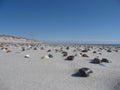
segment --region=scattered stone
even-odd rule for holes
[[[108,59],[104,58],[102,58],[101,62],[110,63],[110,61]]]
[[[37,50],[37,47],[35,47],[34,50]]]
[[[25,51],[25,47],[22,47],[22,51]]]
[[[49,54],[49,56],[48,54],[49,58],[53,58],[53,55]]]
[[[56,54],[59,50],[57,49],[55,49]]]
[[[71,76],[78,77],[87,77],[92,73],[94,72],[90,69],[85,67],[80,69],[78,69],[80,70],[76,73]]]
[[[115,52],[118,52],[118,50],[115,50]]]
[[[89,51],[86,49],[81,51],[84,52],[84,53]]]
[[[51,58],[47,55],[46,55],[41,58],[43,59],[47,59]]]
[[[44,50],[44,47],[41,47],[41,50]]]
[[[64,57],[68,56],[68,53],[64,51],[62,53]]]
[[[7,50],[6,53],[10,53],[11,51],[12,50]]]
[[[74,60],[74,57],[76,56],[70,55],[72,56],[68,56],[65,60],[70,60],[70,61]]]
[[[76,52],[78,50],[73,50],[73,52]]]
[[[81,77],[88,77],[90,73],[93,73],[93,71],[88,68],[81,68],[80,70],[79,68],[79,73]]]
[[[90,57],[86,54],[82,54],[82,57]]]
[[[106,51],[108,52],[113,52],[110,50],[110,49]]]
[[[49,52],[51,52],[51,50],[46,51]]]
[[[96,64],[100,64],[101,62],[101,60],[97,58],[94,58],[90,63]]]
[[[81,56],[84,54],[80,53]]]
[[[79,55],[81,54],[77,53],[73,56],[81,56]]]
[[[98,53],[95,51],[93,51],[93,53]]]
[[[69,47],[67,47],[66,50],[69,50]]]
[[[4,47],[4,45],[2,44],[0,44],[0,47]]]
[[[30,55],[25,55],[24,57],[26,58],[30,58]]]

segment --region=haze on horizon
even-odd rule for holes
[[[120,45],[120,1],[118,0],[0,0],[0,34],[4,34],[17,36],[31,38],[39,40],[47,41],[51,42],[52,41],[62,41],[75,42],[80,41],[86,43],[86,42],[103,43],[119,43]]]

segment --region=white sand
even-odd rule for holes
[[[53,47],[49,46],[44,49],[46,50],[40,50],[40,48],[37,50],[27,50],[23,52],[21,50],[21,46],[17,47],[11,46],[8,48],[13,52],[7,53],[1,49],[0,52],[0,90],[120,90],[120,59],[119,61],[120,55],[120,51],[118,52],[113,52],[109,53],[104,50],[102,51],[102,55],[92,53],[95,49],[95,48],[87,53],[89,57],[89,58],[78,56],[72,61],[64,61],[65,57],[62,57],[62,54],[59,52],[56,53],[54,49],[56,48],[60,48],[59,46],[55,47]],[[80,77],[73,77],[72,74],[76,73],[78,69],[83,67],[87,67],[94,71],[93,72],[90,76],[86,78]],[[109,63],[103,63],[102,65],[98,65],[89,63],[89,60],[94,58],[98,56],[100,56],[100,58],[107,58],[111,61],[113,62]],[[80,52],[81,51],[73,52],[74,48],[72,46],[68,51],[64,49],[66,51],[70,54],[68,55],[74,55],[78,52]],[[42,56],[49,54],[49,53],[53,55],[55,57],[48,59],[41,59]],[[30,58],[24,58],[25,55],[30,55]],[[52,50],[52,52],[45,52],[50,49]],[[80,48],[83,49],[83,47]]]

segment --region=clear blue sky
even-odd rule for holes
[[[40,40],[68,40],[96,40],[120,40],[120,0],[0,0],[0,34],[5,34],[18,36],[32,38]]]

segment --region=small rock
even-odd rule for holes
[[[95,51],[93,51],[93,53],[98,53]]]
[[[35,47],[34,50],[37,50],[37,47]]]
[[[50,56],[46,55],[41,58],[43,59],[49,59],[49,57]]]
[[[46,51],[49,52],[51,52],[51,50]]]
[[[62,53],[64,57],[68,56],[68,53],[64,51]]]
[[[96,58],[94,58],[91,62],[91,63],[96,64],[100,64],[101,63],[100,59]]]
[[[82,57],[90,57],[86,54],[83,54]]]
[[[68,56],[66,59],[66,60],[70,60],[71,61],[72,59],[73,61],[75,56],[71,55],[72,56]]]
[[[26,58],[30,58],[30,55],[25,55],[24,57]]]
[[[90,69],[85,67],[84,68],[80,68],[77,73],[76,73],[71,76],[78,77],[87,77],[92,73],[94,72]]]
[[[108,52],[113,52],[110,50],[110,49],[106,51]]]
[[[69,50],[69,47],[67,47],[66,50]]]
[[[83,52],[88,52],[88,50],[86,49],[84,50],[81,51]]]
[[[49,58],[53,58],[53,55],[49,54],[49,56],[48,54]]]
[[[6,53],[10,53],[11,51],[12,50],[7,50]]]
[[[79,68],[79,73],[81,77],[88,77],[90,73],[93,73],[93,71],[88,68],[81,68],[80,70]]]
[[[101,62],[110,63],[110,61],[108,59],[104,58],[102,58]]]

